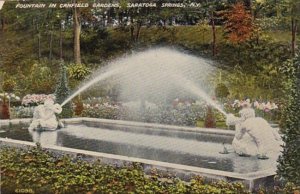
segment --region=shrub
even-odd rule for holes
[[[185,106],[187,105],[183,105],[175,107],[165,106],[160,106],[156,108],[151,109],[149,108],[145,110],[142,111],[138,110],[133,110],[124,108],[120,119],[129,120],[147,122],[153,123],[157,123],[173,125],[194,126],[196,125],[197,120],[199,120],[199,118],[203,118],[203,109],[201,106],[195,105]]]
[[[84,80],[91,72],[91,71],[86,65],[82,64],[70,64],[67,69],[69,76],[69,78],[79,81]]]
[[[68,80],[67,78],[66,69],[63,63],[63,61],[61,61],[61,74],[60,79],[57,85],[55,93],[57,103],[61,104],[65,100],[69,97],[70,93],[70,90],[68,86]],[[65,104],[61,113],[60,116],[64,118],[68,118],[73,116],[73,112],[72,107],[70,102],[66,104]]]
[[[29,107],[19,106],[17,107],[12,107],[11,109],[11,113],[13,117],[18,118],[33,118],[33,114],[34,110],[35,107]]]
[[[98,104],[94,106],[89,105],[85,105],[84,110],[83,110],[81,115],[85,117],[99,118],[108,119],[119,119],[120,112],[120,108],[117,106],[115,106],[107,104]]]
[[[4,81],[2,85],[2,89],[6,92],[13,92],[15,87],[16,87],[16,82],[13,78],[9,78],[5,80]]]
[[[225,98],[230,94],[229,91],[228,87],[223,83],[219,83],[215,89],[215,94],[217,98],[225,99],[223,98]]]
[[[216,127],[216,123],[215,119],[214,114],[211,107],[209,105],[207,108],[207,111],[205,119],[205,124],[204,124],[206,128],[214,128]]]
[[[2,171],[1,182],[2,193],[14,193],[16,189],[23,188],[31,190],[35,193],[150,193],[182,194],[195,193],[207,194],[216,193],[238,193],[242,194],[249,193],[242,184],[236,183],[217,182],[210,184],[205,184],[202,178],[198,177],[193,178],[189,185],[174,177],[168,177],[153,173],[149,175],[145,175],[140,165],[134,163],[131,165],[120,167],[101,164],[99,161],[93,162],[87,162],[80,158],[71,158],[67,156],[55,154],[44,150],[38,145],[37,147],[25,150],[25,149],[8,148],[0,147],[0,163]]]
[[[30,71],[24,79],[23,83],[19,83],[19,85],[23,85],[24,86],[22,87],[26,87],[26,92],[29,93],[53,93],[54,88],[55,84],[55,79],[56,75],[52,72],[50,67],[47,66],[47,64],[43,63],[34,63],[31,67]],[[24,84],[25,81],[25,85],[22,84]]]

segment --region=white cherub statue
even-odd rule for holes
[[[62,111],[62,107],[58,104],[54,104],[54,101],[51,99],[46,99],[43,105],[40,105],[35,108],[32,122],[29,127],[28,129],[31,130],[41,129],[48,130],[56,130],[59,126],[63,128],[63,124],[57,120],[55,113],[59,115]]]
[[[250,156],[252,155],[257,156],[260,158],[268,158],[267,154],[274,152],[279,153],[281,149],[282,142],[281,137],[276,129],[272,128],[266,120],[260,117],[255,117],[255,111],[251,108],[251,104],[249,99],[242,104],[243,108],[239,113],[241,117],[236,117],[232,114],[227,114],[226,125],[235,125],[235,136],[232,145],[236,153],[242,156]]]

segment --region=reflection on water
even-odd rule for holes
[[[38,142],[42,144],[43,145],[56,145],[61,146],[61,145],[58,140],[58,132],[56,131],[29,131],[29,132],[32,137],[33,142]]]
[[[114,154],[147,159],[180,164],[219,170],[242,173],[254,172],[268,169],[276,167],[276,162],[277,156],[273,156],[268,160],[259,160],[255,157],[238,157],[235,153],[225,154],[219,154],[223,149],[222,143],[229,141],[218,137],[214,137],[212,142],[208,141],[201,141],[203,135],[198,133],[191,133],[195,137],[185,134],[191,132],[170,132],[166,133],[165,130],[156,129],[152,129],[153,133],[150,133],[151,129],[121,130],[121,129],[116,130],[109,127],[89,127],[85,125],[68,125],[67,127],[56,131],[42,131],[44,132],[30,131],[26,129],[12,129],[0,134],[0,137],[4,137],[27,141],[39,142],[43,145],[54,145],[78,149]],[[232,150],[231,145],[225,144],[228,149]],[[169,133],[173,134],[167,135]],[[219,140],[219,142],[214,141]]]

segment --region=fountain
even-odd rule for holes
[[[173,75],[174,79],[175,82],[175,79],[182,88],[186,88],[189,92],[195,94],[200,97],[224,115],[227,116],[227,114],[216,102],[212,100],[210,96],[207,95],[204,91],[199,88],[193,83],[189,80],[184,78],[184,77],[176,75]]]
[[[36,109],[34,118],[29,128],[34,129],[41,127],[46,127],[54,131],[49,132],[29,131],[20,130],[16,132],[12,130],[0,134],[1,143],[11,145],[22,143],[26,145],[34,145],[27,141],[40,142],[44,148],[68,153],[83,154],[88,157],[101,159],[104,163],[121,164],[125,162],[142,162],[145,172],[151,168],[158,168],[173,172],[177,175],[185,178],[193,173],[199,175],[216,179],[242,180],[251,188],[259,186],[261,179],[274,175],[276,170],[276,162],[279,152],[268,155],[268,160],[257,160],[256,154],[261,154],[260,158],[263,159],[268,151],[264,146],[272,147],[274,140],[269,144],[262,144],[258,152],[251,152],[246,149],[257,150],[257,141],[261,142],[258,136],[258,128],[265,137],[271,135],[278,135],[263,119],[249,116],[242,114],[242,119],[226,113],[218,103],[211,99],[213,89],[208,81],[215,69],[209,61],[170,48],[155,48],[123,57],[110,63],[104,68],[93,74],[91,79],[86,81],[60,105],[55,105],[53,101],[40,106]],[[237,126],[236,132],[228,130],[184,127],[126,121],[89,118],[75,118],[63,120],[69,125],[61,130],[55,130],[59,125],[55,117],[55,113],[60,113],[62,107],[79,94],[88,90],[102,86],[108,83],[118,85],[120,89],[118,99],[134,109],[140,101],[144,107],[155,107],[159,104],[166,103],[169,96],[186,97],[196,99],[200,98],[227,117],[227,124]],[[236,157],[236,152],[241,155],[249,155],[249,157]],[[246,128],[246,132],[241,138],[239,134]],[[9,125],[8,120],[5,124]],[[14,139],[5,139],[5,137]]]
[[[260,118],[250,118],[251,116],[244,118],[238,118],[227,114],[220,105],[215,102],[208,94],[209,90],[204,90],[206,85],[208,85],[207,79],[214,69],[212,65],[206,60],[182,53],[176,50],[167,48],[156,48],[124,57],[109,64],[104,71],[97,72],[92,76],[93,78],[85,83],[67,99],[62,104],[62,106],[70,101],[77,95],[102,81],[111,79],[118,83],[121,89],[121,93],[120,98],[124,100],[129,99],[150,103],[157,102],[162,103],[165,96],[172,93],[178,95],[183,94],[192,96],[196,98],[200,98],[206,102],[211,106],[227,117],[227,125],[236,125],[236,132],[235,137],[232,143],[234,149],[240,156],[257,155],[262,159],[266,158],[267,148],[275,147],[275,152],[279,152],[280,149],[278,149],[280,138],[279,134],[272,129],[264,119]],[[276,135],[275,140],[272,138],[267,144],[260,138],[265,138],[270,133]],[[247,108],[247,111],[243,110],[242,115],[244,117],[252,111]],[[247,134],[242,137],[241,132],[244,128],[248,129]],[[254,128],[261,128],[256,135],[256,130],[251,130],[252,125]],[[265,137],[258,133],[265,133]],[[124,104],[133,104],[131,102]],[[261,126],[253,126],[255,124]]]
[[[97,85],[106,84],[111,82],[116,83],[121,89],[119,99],[125,101],[131,101],[144,99],[150,103],[164,103],[166,97],[171,95],[182,96],[190,96],[203,98],[210,103],[213,103],[206,93],[212,93],[212,88],[208,81],[208,77],[214,72],[214,68],[208,60],[177,51],[179,50],[167,48],[155,48],[123,57],[110,63],[104,68],[93,74],[91,79],[85,82],[69,97],[61,104],[63,106],[79,94],[87,90],[93,86],[98,87]],[[183,83],[177,80],[180,76],[181,80],[189,78],[189,82],[194,84],[193,88],[189,88]],[[191,91],[197,87],[197,92]]]
[[[275,152],[279,152],[280,149],[278,149],[280,138],[279,134],[272,129],[264,119],[260,118],[250,118],[237,118],[227,114],[207,93],[203,88],[207,84],[207,78],[209,74],[214,69],[207,60],[200,59],[190,55],[184,54],[172,49],[162,48],[149,50],[126,57],[116,61],[109,65],[105,72],[97,72],[91,80],[86,83],[81,87],[62,104],[62,106],[74,97],[99,82],[109,78],[119,81],[119,84],[122,89],[121,94],[121,99],[135,99],[143,101],[158,101],[170,93],[175,91],[177,95],[183,91],[196,97],[200,97],[212,107],[216,109],[227,117],[227,125],[236,125],[236,134],[233,143],[234,150],[241,156],[248,155],[259,155],[261,159],[266,158],[267,148],[273,147]],[[277,136],[266,143],[260,138],[265,138],[271,134]],[[242,137],[241,132],[243,128],[247,129],[247,135]],[[243,117],[249,113],[250,109],[246,109],[242,112]],[[258,131],[249,129],[252,127],[262,129]],[[265,132],[265,136],[260,134]],[[201,74],[200,78],[197,74]],[[114,75],[118,78],[113,78]]]
[[[182,94],[182,90],[185,94],[201,98],[214,108],[226,116],[228,125],[236,125],[235,137],[232,143],[235,152],[242,156],[258,155],[260,159],[267,159],[266,154],[270,151],[280,152],[280,143],[278,143],[281,139],[278,133],[273,130],[266,121],[261,118],[255,118],[253,109],[246,107],[241,111],[242,118],[238,118],[228,114],[214,101],[211,98],[203,88],[208,84],[207,78],[214,68],[206,60],[182,53],[176,50],[167,48],[152,49],[121,58],[108,64],[104,71],[102,70],[95,73],[90,80],[86,82],[60,105],[63,106],[70,101],[77,95],[102,81],[112,79],[120,85],[121,91],[120,99],[136,99],[141,101],[141,105],[146,103],[155,105],[155,102],[161,101],[162,98],[171,93]],[[39,126],[43,128],[55,129],[58,125],[54,113],[61,112],[61,107],[48,101],[45,105],[37,107],[33,121],[29,128],[34,129]],[[270,135],[275,138],[266,137]],[[267,143],[265,139],[270,139]],[[131,102],[124,104],[133,104]],[[48,110],[48,115],[45,114]]]

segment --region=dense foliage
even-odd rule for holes
[[[287,81],[287,93],[289,94],[287,97],[286,107],[283,113],[282,126],[282,130],[284,135],[283,139],[285,143],[284,149],[282,155],[279,159],[278,174],[286,180],[294,183],[300,185],[300,132],[300,55],[294,60],[292,60],[286,63],[286,68],[282,70],[284,70],[288,77]]]
[[[0,162],[2,171],[1,182],[2,193],[13,193],[17,189],[27,189],[37,193],[111,193],[156,193],[173,194],[177,193],[214,194],[222,193],[235,194],[244,194],[248,193],[242,184],[236,183],[217,182],[209,184],[204,183],[203,179],[199,177],[194,177],[188,185],[176,178],[166,178],[154,169],[150,175],[145,175],[140,165],[136,164],[125,167],[112,166],[104,165],[97,161],[92,163],[87,162],[79,158],[71,158],[67,156],[60,156],[44,150],[39,147],[27,150],[7,148],[1,148],[0,153]]]
[[[244,0],[244,5],[235,1],[200,1],[201,6],[197,8],[181,8],[163,9],[141,8],[113,8],[93,9],[78,9],[81,23],[81,34],[80,39],[82,63],[87,65],[74,64],[73,52],[74,40],[72,9],[35,10],[20,12],[14,8],[15,2],[7,2],[0,13],[1,26],[0,35],[0,51],[1,55],[0,62],[0,70],[5,73],[0,75],[0,79],[5,81],[6,85],[14,85],[14,89],[18,95],[23,96],[29,93],[54,93],[59,70],[59,60],[62,56],[68,67],[71,88],[73,89],[92,71],[104,65],[106,61],[121,55],[131,50],[139,50],[151,46],[163,45],[181,48],[195,54],[207,57],[213,57],[222,69],[229,69],[221,81],[229,88],[229,97],[241,99],[248,97],[261,97],[269,100],[281,97],[283,92],[281,81],[283,77],[278,70],[283,62],[292,56],[290,25],[292,20],[296,25],[299,19],[296,13],[297,4],[295,0],[270,0],[250,2]],[[237,44],[226,41],[229,34],[237,34],[232,36]],[[293,46],[299,38],[295,30]],[[212,56],[212,44],[214,45],[216,53]],[[215,42],[212,43],[212,38],[213,30],[215,34]],[[216,24],[212,30],[212,23]]]
[[[0,152],[1,180],[1,188],[3,193],[14,193],[19,191],[23,191],[27,193],[96,193],[120,193],[179,194],[246,194],[250,194],[241,183],[230,183],[223,181],[207,183],[202,177],[194,177],[188,182],[184,182],[176,178],[171,175],[160,172],[153,168],[150,174],[146,175],[139,164],[135,163],[131,165],[122,167],[106,165],[102,164],[101,161],[87,162],[81,157],[72,158],[68,156],[50,152],[43,149],[38,145],[34,148],[23,149],[17,148],[1,147]],[[269,189],[260,188],[256,193],[263,194],[287,194],[298,193],[300,188],[289,182],[284,188],[277,187]]]

